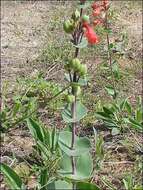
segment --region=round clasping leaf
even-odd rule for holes
[[[77,157],[75,157],[76,166],[76,170],[75,174],[72,174],[72,168],[71,157],[70,157],[66,155],[64,155],[62,160],[61,163],[61,170],[59,170],[59,173],[60,175],[69,179],[76,180],[82,180],[89,179],[91,176],[93,169],[93,163],[91,154],[88,152],[89,153],[84,153],[81,155]]]
[[[72,137],[72,133],[67,131],[62,131],[64,132],[60,132],[59,137],[59,142],[58,140],[59,145],[63,152],[67,154],[69,156],[80,156],[82,154],[90,151],[91,145],[89,139],[87,137],[83,137],[79,138],[80,137],[75,136],[75,145],[73,151],[71,148]]]

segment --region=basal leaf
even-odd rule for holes
[[[143,120],[143,113],[141,109],[137,109],[135,112],[135,117],[136,119],[140,124]]]
[[[48,169],[45,169],[41,171],[40,178],[40,183],[41,189],[39,190],[47,190],[47,185],[46,185],[48,182]]]
[[[96,185],[91,183],[85,182],[79,182],[75,185],[77,185],[77,188],[75,189],[80,190],[102,190]]]
[[[23,184],[21,178],[17,175],[15,171],[8,166],[3,163],[1,165],[1,171],[4,175],[6,178],[11,189],[19,189],[19,190],[23,189]]]
[[[139,131],[143,131],[143,124],[140,123],[134,119],[130,118],[129,117],[129,121],[131,124],[132,128],[133,128]]]
[[[129,114],[133,113],[132,112],[132,108],[130,102],[126,101],[125,106],[126,109]]]
[[[43,142],[44,141],[43,130],[41,126],[36,122],[32,119],[30,117],[27,121],[28,127],[32,135],[35,140],[39,140]]]
[[[56,128],[55,126],[52,132],[51,139],[52,137],[52,145],[51,150],[52,152],[56,149],[57,141],[57,137]]]
[[[110,109],[104,106],[103,105],[103,109],[105,113],[111,115],[109,114],[113,115],[113,111]]]

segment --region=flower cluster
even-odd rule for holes
[[[102,13],[107,11],[109,7],[109,1],[107,0],[103,0],[100,4],[98,3],[97,5],[97,2],[94,2],[92,5],[93,13],[92,14],[94,18],[95,16],[95,20],[93,22],[94,26],[99,25],[97,24],[102,24],[103,23],[103,19],[100,17]]]
[[[103,23],[103,22],[102,18],[98,17],[102,14],[101,13],[107,10],[109,6],[109,1],[107,0],[103,0],[100,4],[96,2],[93,3],[91,7],[92,7],[92,14],[93,18],[95,18],[93,22],[93,26],[96,26]],[[91,24],[89,23],[89,19],[87,15],[84,15],[83,18],[83,23],[82,25],[84,30],[84,34],[90,44],[95,44],[99,43],[99,38],[96,33],[95,33],[93,28]]]
[[[101,11],[106,11],[108,9],[109,5],[109,1],[107,0],[102,0],[102,2],[100,4],[96,2],[95,1],[92,5],[93,13],[93,15],[96,16],[100,15]]]
[[[92,17],[93,22],[90,23],[88,15],[83,15],[82,17],[82,21],[80,18],[81,16],[79,11],[77,10],[73,13],[71,19],[69,19],[65,21],[63,26],[66,33],[74,35],[75,32],[77,27],[78,26],[82,23],[82,27],[84,35],[86,38],[89,44],[93,45],[99,43],[99,38],[95,32],[93,27],[97,26],[97,25],[105,23],[102,17],[103,14],[102,13],[106,12],[109,6],[109,1],[107,0],[102,0],[100,3],[96,1],[97,2],[92,3],[91,7],[92,9]],[[86,0],[80,0],[80,3],[83,4],[84,4]]]

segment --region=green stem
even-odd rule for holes
[[[115,95],[116,98],[116,87],[114,75],[112,67],[112,57],[110,49],[110,42],[108,32],[107,33],[106,37],[108,49],[108,57],[110,70],[112,78],[112,84],[114,89]],[[106,9],[105,22],[105,27],[107,31],[108,29],[108,13]]]
[[[83,34],[82,33],[82,24],[80,21],[79,25],[78,30],[77,29],[75,36],[74,34],[74,39],[73,39],[75,44],[77,45],[82,39]],[[72,93],[75,97],[75,101],[72,103],[71,108],[72,116],[73,120],[76,120],[76,111],[77,101],[76,97],[73,86],[72,88]],[[74,149],[75,144],[76,132],[76,127],[77,123],[74,121],[72,124],[72,136],[71,149]],[[75,175],[76,173],[76,161],[74,156],[71,156],[72,168],[72,174]],[[73,81],[70,82],[77,82],[77,74],[75,71],[73,74]],[[77,58],[79,53],[79,48],[76,48],[75,51],[74,58]],[[73,190],[76,190],[76,185],[77,184],[73,183]],[[81,7],[80,14],[80,18],[81,18],[83,10]]]

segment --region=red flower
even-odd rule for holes
[[[105,10],[107,9],[109,5],[109,1],[107,0],[103,0],[103,6]]]
[[[95,10],[99,5],[95,2],[94,2],[91,7]]]
[[[100,15],[101,11],[103,10],[103,6],[100,5],[95,2],[92,4],[93,14],[93,16],[97,16]]]
[[[86,22],[84,24],[83,22],[83,27],[86,29],[85,34],[85,35],[87,39],[90,44],[95,44],[99,42],[99,38],[98,37],[91,26]]]
[[[93,16],[99,16],[102,10],[102,7],[100,7],[96,8],[93,12]]]
[[[104,22],[100,19],[97,19],[93,21],[93,25],[95,26],[103,23]]]

